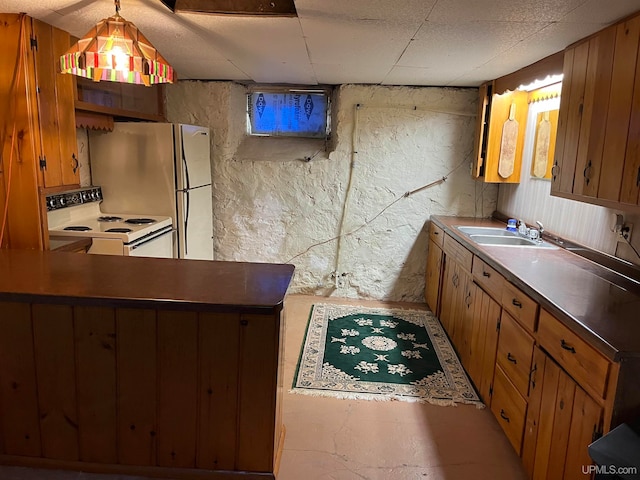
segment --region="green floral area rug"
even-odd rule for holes
[[[483,405],[470,382],[437,318],[429,311],[371,308],[326,304],[314,304],[312,308],[291,392],[310,395],[354,399],[418,401],[442,405],[453,405],[459,403]]]

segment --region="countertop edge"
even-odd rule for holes
[[[451,219],[455,217],[441,216],[431,216],[430,220],[470,251],[484,261],[534,300],[543,308],[559,320],[564,325],[609,359],[618,363],[622,358],[631,357],[640,357],[640,352],[620,350],[611,344],[568,312],[564,310],[551,299],[546,297],[502,264],[494,259],[485,251],[478,248],[476,244],[454,229],[441,219]],[[487,218],[486,221],[498,224],[495,220]],[[567,250],[565,254],[578,256]],[[465,217],[456,217],[463,221]]]

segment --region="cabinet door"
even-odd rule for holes
[[[55,65],[56,101],[58,116],[58,128],[60,155],[60,168],[62,176],[62,185],[80,185],[78,151],[76,134],[73,75],[58,73],[59,57],[69,49],[71,44],[70,35],[65,31],[52,27],[52,52]]]
[[[573,192],[578,195],[597,197],[598,189],[603,161],[603,155],[609,98],[612,76],[612,67],[615,43],[615,28],[607,28],[589,41],[589,50],[586,74],[581,128],[576,161],[576,171]]]
[[[59,56],[68,49],[70,42],[69,34],[40,21],[33,19],[34,34],[37,41],[37,50],[34,55],[35,61],[39,130],[42,151],[41,156],[46,162],[46,166],[42,168],[44,186],[48,187],[79,184],[79,178],[75,129],[75,114],[73,106],[73,86],[71,76],[58,73]]]
[[[620,198],[631,112],[638,51],[640,43],[640,15],[616,26],[615,53],[613,58],[612,77],[612,86],[609,101],[609,113],[607,117],[604,148],[606,159],[606,164],[602,170],[598,194],[600,199],[618,202]]]
[[[7,186],[11,182],[8,214],[4,241],[8,241],[9,248],[26,249],[43,249],[46,235],[42,228],[42,221],[38,191],[38,156],[40,142],[38,133],[34,127],[37,123],[36,100],[35,96],[33,51],[29,47],[29,39],[31,35],[31,22],[29,18],[14,14],[0,14],[0,40],[3,50],[0,60],[0,94],[3,103],[10,98],[13,100],[12,113],[5,125],[7,134],[3,136],[4,143],[0,145],[1,152],[0,159],[2,173],[0,179],[5,185],[5,195],[9,190]],[[12,78],[19,62],[20,68],[16,76],[16,81],[12,83]],[[16,133],[15,138],[11,138],[14,125]],[[0,206],[4,212],[4,200]],[[24,29],[21,42],[21,28]],[[8,168],[11,160],[13,168]]]
[[[578,146],[583,118],[583,106],[589,50],[589,43],[585,42],[565,51],[563,74],[564,72],[555,156],[555,164],[552,170],[552,183],[551,192],[569,194],[573,193],[573,184],[576,168]]]
[[[476,123],[476,133],[474,141],[474,155],[472,169],[472,177],[477,178],[482,177],[484,173],[487,143],[487,139],[489,116],[491,105],[491,100],[493,88],[493,82],[486,82],[479,87],[479,92],[478,107]]]
[[[444,270],[442,292],[440,308],[440,320],[445,330],[451,339],[452,333],[452,329],[455,312],[455,304],[459,282],[459,267],[457,263],[452,260],[450,256],[444,255],[444,262],[445,266]]]
[[[592,399],[550,357],[545,357],[542,379],[542,389],[535,394],[539,396],[540,404],[537,437],[535,444],[535,463],[533,467],[533,478],[543,480],[583,479],[582,466],[592,464],[588,452],[588,446],[602,429],[602,407]],[[531,403],[536,401],[532,396]]]
[[[462,288],[460,289],[461,297],[459,300],[459,308],[456,318],[456,325],[454,328],[455,342],[461,362],[467,370],[471,363],[472,334],[474,317],[474,305],[477,293],[480,289],[474,284],[469,274],[463,271],[461,275],[462,283]]]
[[[622,181],[622,187],[620,197],[620,202],[626,204],[640,204],[640,58],[636,60],[635,83],[633,93],[633,99],[631,107],[631,113],[628,138],[626,148],[626,156]]]
[[[443,251],[433,241],[429,241],[429,246],[427,260],[425,284],[425,296],[426,302],[431,310],[436,315],[438,315],[439,298],[442,275]]]
[[[451,314],[449,320],[449,336],[459,356],[462,357],[463,339],[465,335],[466,325],[465,323],[466,313],[471,307],[471,293],[469,289],[469,285],[470,277],[460,265],[456,263],[455,272],[455,278],[451,279],[455,282],[455,292],[452,299]]]
[[[526,121],[528,108],[526,92],[517,91],[505,93],[501,95],[493,94],[490,110],[488,132],[484,173],[486,182],[513,183],[518,183],[520,178]],[[518,123],[518,128],[516,142],[515,159],[513,173],[506,178],[498,174],[504,125],[509,119],[512,105],[514,105],[515,113],[515,119]]]
[[[500,329],[501,306],[478,286],[475,292],[473,306],[473,316],[470,334],[471,342],[467,370],[479,393],[484,403],[489,407],[491,402],[491,386],[493,379],[496,360],[496,353],[498,341],[498,333]]]

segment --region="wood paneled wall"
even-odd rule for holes
[[[167,467],[173,478],[181,478],[176,472],[197,469],[272,473],[280,428],[278,410],[278,368],[281,327],[279,315],[249,315],[3,302],[0,306],[0,455],[53,460],[63,467],[75,468],[78,462],[95,465],[117,465],[147,467]]]

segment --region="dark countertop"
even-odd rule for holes
[[[12,301],[25,299],[42,302],[142,308],[163,308],[161,304],[166,304],[167,309],[196,310],[214,312],[233,312],[267,314],[279,312],[294,271],[294,265],[258,263],[250,263],[97,255],[81,255],[74,253],[63,252],[16,250],[2,250],[0,254],[0,300]]]
[[[640,357],[640,287],[637,283],[616,274],[610,270],[564,249],[538,249],[479,245],[454,227],[463,225],[505,227],[504,223],[489,219],[433,216],[431,220],[527,294],[560,320],[569,328],[609,358],[618,361],[624,357]]]

